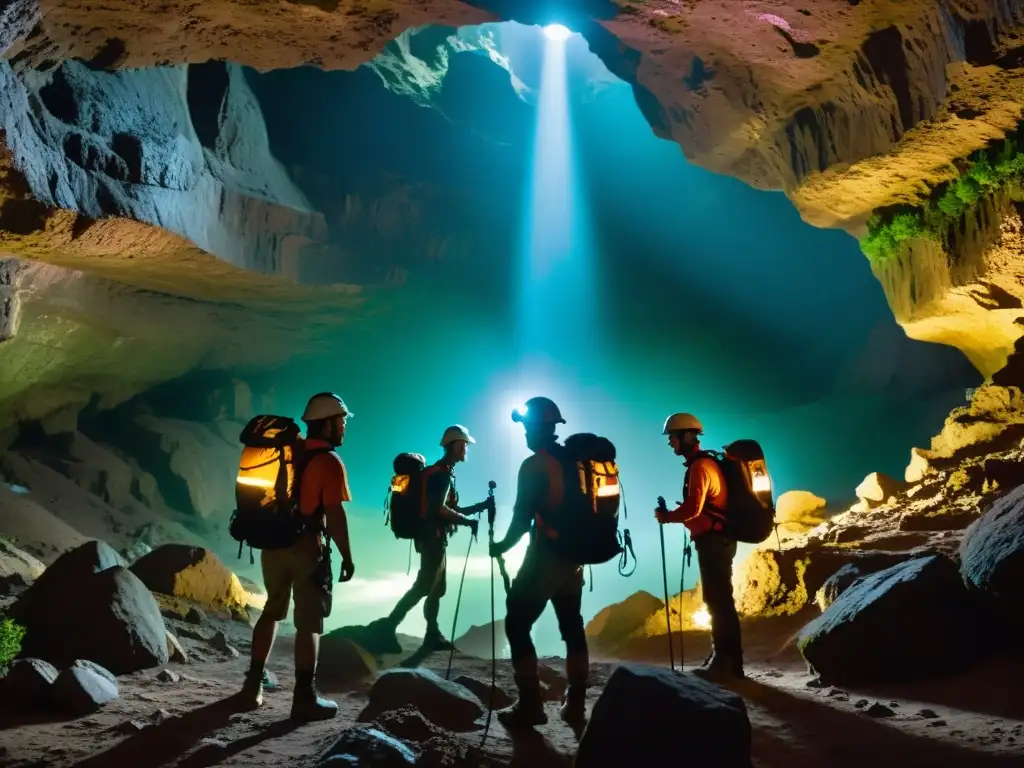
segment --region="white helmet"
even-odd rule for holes
[[[461,425],[455,424],[446,429],[441,439],[440,445],[445,448],[448,444],[457,440],[462,440],[468,443],[476,443],[475,439],[469,434],[468,429]]]
[[[696,417],[688,413],[680,412],[671,415],[666,419],[663,429],[663,434],[666,435],[679,431],[694,430],[699,434],[703,434],[703,428],[701,423]]]
[[[340,416],[349,417],[354,416],[349,411],[341,397],[334,393],[328,392],[322,392],[311,397],[302,416],[303,422],[312,422]]]

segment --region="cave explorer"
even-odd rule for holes
[[[559,714],[570,725],[582,724],[585,717],[585,701],[589,670],[589,654],[581,608],[584,581],[582,565],[566,561],[556,554],[546,542],[555,532],[544,523],[544,517],[562,504],[565,496],[562,467],[554,454],[562,448],[555,433],[556,425],[566,423],[555,403],[544,396],[527,400],[525,412],[515,411],[511,418],[524,426],[527,445],[533,454],[524,460],[519,470],[517,493],[512,519],[504,539],[491,545],[490,557],[504,555],[529,531],[530,542],[522,564],[508,592],[505,625],[519,698],[514,705],[497,714],[506,727],[518,729],[547,723],[538,675],[538,662],[530,631],[550,601],[554,607],[561,635],[566,647],[567,693]]]
[[[690,532],[697,555],[704,600],[711,618],[712,653],[696,673],[715,679],[744,678],[740,622],[734,601],[732,583],[732,563],[737,551],[737,542],[727,538],[720,532],[722,511],[728,509],[726,481],[716,461],[701,451],[699,437],[703,432],[702,423],[690,413],[674,413],[665,420],[663,431],[676,455],[684,457],[686,469],[683,486],[683,500],[676,508],[665,513],[656,508],[655,517],[659,523],[682,523]]]
[[[333,582],[330,570],[330,546],[324,535],[329,535],[342,554],[341,581],[348,581],[354,573],[344,503],[351,501],[346,469],[335,449],[343,444],[347,419],[352,415],[340,397],[332,393],[319,393],[309,400],[302,417],[308,431],[302,449],[317,452],[303,468],[299,485],[299,512],[310,517],[310,524],[293,545],[287,548],[261,551],[261,566],[267,597],[266,604],[253,630],[250,666],[240,696],[248,707],[255,709],[262,704],[266,664],[274,642],[278,623],[286,618],[291,600],[294,593],[295,661],[295,684],[291,714],[294,719],[310,721],[334,718],[339,708],[335,702],[319,696],[314,684],[320,635],[324,628],[324,619],[330,612]]]
[[[424,470],[423,482],[426,499],[425,518],[427,522],[423,531],[413,542],[420,557],[420,566],[414,583],[388,616],[370,624],[368,628],[376,650],[387,653],[400,653],[402,649],[395,635],[398,627],[412,608],[425,598],[424,611],[427,627],[421,651],[452,650],[451,642],[442,635],[438,622],[440,600],[446,593],[446,551],[449,538],[458,526],[469,526],[473,538],[477,536],[479,521],[469,517],[488,509],[487,500],[464,508],[458,506],[458,495],[455,485],[455,465],[466,460],[468,444],[476,442],[464,426],[456,424],[445,429],[439,444],[444,450],[442,458]]]

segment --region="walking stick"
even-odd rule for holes
[[[672,629],[670,617],[669,595],[668,591],[667,574],[667,567],[664,532],[664,524],[659,522],[659,530],[663,571],[663,583],[665,599],[665,611],[668,641],[669,645],[670,667],[675,673],[674,656],[674,646],[672,638]],[[659,511],[667,512],[666,504],[664,497],[659,496],[657,500]]]

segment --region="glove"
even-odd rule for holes
[[[477,535],[479,526],[479,520],[473,519],[467,522],[467,524],[470,529],[472,537],[476,539]]]
[[[661,524],[665,524],[677,522],[676,516],[679,506],[683,506],[681,502],[677,502],[677,508],[671,510],[659,508],[655,508],[654,512],[656,520]]]
[[[354,574],[354,565],[351,560],[342,560],[339,583],[343,583],[352,579]]]
[[[503,542],[492,542],[489,547],[489,556],[492,558],[497,558],[501,557],[506,553],[507,549]]]

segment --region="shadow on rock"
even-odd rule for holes
[[[177,768],[205,768],[209,766],[219,765],[228,758],[241,753],[263,742],[286,736],[302,725],[298,721],[287,719],[275,723],[257,733],[226,743],[214,743],[205,745],[187,758],[177,763]]]
[[[130,765],[162,766],[175,762],[201,739],[229,725],[231,716],[239,713],[238,701],[232,696],[189,712],[181,717],[172,718],[158,725],[147,728],[109,749],[77,763],[71,768],[109,768],[113,766]],[[224,750],[218,749],[218,759],[224,758]],[[189,765],[212,765],[208,762],[196,762]]]
[[[541,732],[531,728],[507,731],[512,743],[512,757],[511,766],[530,766],[530,768],[560,768],[573,765],[573,756],[562,753],[549,742]]]

